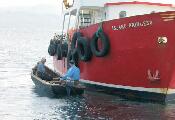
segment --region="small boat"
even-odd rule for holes
[[[62,84],[59,79],[54,79],[50,81],[44,80],[43,80],[35,74],[38,72],[36,72],[36,68],[35,66],[32,70],[31,74],[31,78],[37,89],[43,90],[41,91],[43,92],[47,92],[45,91],[52,93],[56,95],[62,96],[63,95],[67,95],[66,86],[66,84]],[[79,84],[77,85],[71,86],[71,90],[70,95],[79,95],[84,93],[84,91],[85,87],[83,85]],[[46,66],[45,65],[46,71],[47,73],[54,78],[60,78],[60,75],[56,73]]]

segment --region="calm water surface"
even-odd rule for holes
[[[167,105],[162,105],[154,103],[146,103],[140,102],[130,101],[120,98],[116,96],[107,95],[100,93],[85,92],[84,96],[68,97],[64,97],[58,98],[51,96],[47,96],[43,94],[38,93],[35,89],[35,87],[30,78],[30,73],[31,69],[42,56],[46,56],[48,61],[47,60],[47,65],[52,66],[52,62],[51,58],[47,53],[47,49],[50,39],[53,34],[57,29],[55,26],[50,26],[40,27],[29,25],[27,27],[1,26],[0,29],[0,120],[65,120],[130,120],[175,120],[175,103],[171,103]]]

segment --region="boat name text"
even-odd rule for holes
[[[126,24],[122,24],[117,26],[113,25],[115,26],[112,26],[112,30],[123,30],[129,28],[133,28],[142,27],[151,26],[152,25],[152,21],[148,20],[146,20],[142,22],[133,22]]]

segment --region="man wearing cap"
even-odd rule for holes
[[[79,81],[80,77],[80,69],[79,68],[75,66],[75,62],[72,60],[70,62],[69,61],[70,67],[67,72],[62,78],[62,80],[68,80],[66,79],[77,81]]]
[[[61,80],[65,80],[67,81],[62,81],[62,84],[66,84],[66,90],[69,97],[71,92],[72,86],[76,85],[75,86],[79,84],[80,74],[80,69],[79,68],[75,66],[75,62],[71,60],[69,63],[71,67],[69,68],[67,72],[61,79]]]
[[[46,59],[44,58],[43,57],[39,63],[38,61],[37,68],[37,74],[41,79],[49,81],[53,79],[53,78],[46,73],[44,63],[45,65]]]

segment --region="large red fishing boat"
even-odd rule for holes
[[[128,98],[133,97],[159,101],[167,101],[175,99],[175,95],[175,71],[175,9],[173,0],[161,0],[152,2],[152,0],[140,0],[136,1],[130,0],[80,0],[71,1],[63,0],[63,29],[62,33],[66,32],[67,35],[66,40],[61,40],[55,48],[51,51],[52,41],[49,47],[49,52],[53,57],[53,62],[55,70],[63,75],[67,69],[67,62],[71,59],[75,60],[81,71],[81,81],[91,88],[96,88],[109,93],[116,94],[128,97]],[[66,43],[68,43],[68,50],[64,50],[66,48],[61,46]],[[65,53],[69,51],[68,55]]]

